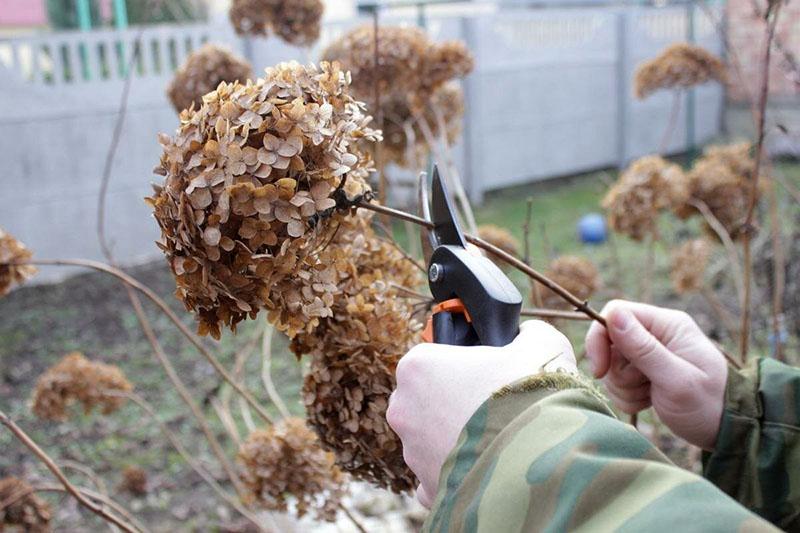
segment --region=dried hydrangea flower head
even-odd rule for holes
[[[10,290],[13,285],[22,283],[36,274],[37,270],[33,265],[4,265],[1,263],[9,263],[29,261],[32,256],[32,252],[25,247],[25,245],[0,228],[0,297],[6,295]]]
[[[734,239],[742,235],[742,226],[746,217],[751,191],[753,173],[755,172],[755,160],[751,153],[751,145],[745,142],[730,145],[712,146],[705,149],[702,157],[697,160],[687,175],[690,198],[704,202],[711,212]],[[677,213],[684,217],[699,214],[695,208],[687,204]],[[709,233],[716,236],[716,233],[709,229]]]
[[[117,410],[125,403],[126,399],[119,395],[133,390],[133,386],[118,367],[91,361],[78,352],[73,352],[68,354],[38,378],[31,404],[33,413],[43,419],[61,421],[68,417],[68,407],[75,403],[80,403],[87,414],[97,406],[103,414],[109,414]]]
[[[155,173],[165,176],[163,185],[155,187],[155,193],[149,200],[162,231],[161,247],[177,280],[177,296],[199,317],[199,333],[219,337],[223,326],[231,327],[264,309],[269,312],[269,320],[291,337],[303,329],[312,330],[321,318],[329,316],[336,291],[338,251],[326,245],[347,213],[338,207],[353,205],[371,193],[366,180],[373,167],[362,143],[380,140],[380,133],[367,127],[371,119],[348,91],[350,79],[334,62],[305,67],[293,62],[266,69],[265,78],[246,83],[224,83],[203,98],[201,109],[183,114],[175,137],[160,136],[164,152]]]
[[[688,197],[688,190],[685,175],[680,167],[665,160],[659,156],[646,156],[635,161],[629,166],[602,200],[602,205],[608,212],[609,224],[614,231],[624,234],[635,240],[640,241],[656,232],[658,214],[663,210],[676,209],[685,204]]]
[[[321,21],[325,6],[321,0],[233,0],[229,14],[232,23],[238,35],[260,35],[267,36],[273,33],[288,43],[298,46],[309,46],[319,39],[321,27]]]
[[[23,531],[30,533],[45,533],[51,531],[50,524],[52,514],[49,505],[42,499],[34,493],[33,488],[26,482],[13,476],[0,479],[0,502],[12,502],[0,510],[0,532],[7,526],[12,528],[19,528]]]
[[[423,31],[417,28],[390,26],[380,27],[378,31],[378,67],[376,72],[374,55],[375,45],[375,32],[373,26],[365,25],[348,32],[330,45],[322,54],[323,59],[339,61],[353,76],[353,91],[357,98],[373,102],[376,83],[381,97],[381,106],[388,105],[395,99],[405,98],[414,109],[423,109],[435,91],[448,81],[465,76],[473,69],[474,59],[464,43],[457,41],[438,43],[432,42]]]
[[[340,466],[356,477],[399,492],[415,488],[415,478],[404,462],[400,440],[389,427],[385,417],[389,397],[395,386],[395,367],[400,358],[412,346],[420,341],[421,324],[414,318],[414,306],[398,294],[397,286],[416,288],[422,280],[419,271],[390,244],[377,238],[368,225],[371,215],[360,212],[340,234],[341,248],[347,255],[349,271],[340,283],[342,294],[336,301],[332,316],[323,320],[313,332],[296,337],[291,347],[298,356],[309,354],[311,363],[302,388],[309,423],[316,431],[324,447],[333,451]]]
[[[147,494],[148,475],[146,471],[140,467],[131,465],[127,465],[122,471],[122,479],[120,483],[120,489],[136,496],[142,496]]]
[[[584,257],[567,255],[556,258],[551,262],[546,274],[549,278],[566,289],[581,300],[588,300],[603,284],[598,270],[592,261]],[[555,308],[564,307],[565,303],[563,299],[550,290],[545,290],[542,295],[545,307]]]
[[[710,243],[704,239],[694,239],[684,243],[672,252],[671,278],[675,291],[679,294],[686,294],[700,291],[704,285],[704,276],[712,251]]]
[[[486,224],[478,227],[478,234],[480,238],[497,247],[509,254],[515,257],[520,257],[520,245],[518,240],[507,230],[496,225]],[[488,254],[489,258],[502,268],[507,268],[509,264],[492,254]]]
[[[425,165],[430,149],[419,122],[412,112],[406,96],[394,98],[382,108],[384,141],[381,145],[383,159],[388,162],[392,162],[403,168],[418,168]],[[465,105],[463,90],[457,82],[448,82],[434,92],[427,106],[421,114],[434,137],[444,137],[449,145],[454,144],[461,135]]]
[[[705,83],[714,80],[725,84],[727,78],[726,69],[722,60],[708,51],[698,46],[685,43],[677,43],[671,45],[663,51],[655,58],[638,66],[635,75],[634,88],[637,98],[643,99],[659,89],[685,88]]]
[[[288,511],[290,498],[294,503],[297,515],[301,517],[313,510],[319,520],[334,521],[346,490],[346,477],[335,464],[333,454],[321,448],[316,435],[306,425],[305,420],[298,418],[287,418],[268,428],[253,431],[242,445],[237,457],[243,468],[242,480],[249,492],[250,503],[269,510]]]
[[[175,73],[167,89],[167,94],[177,113],[189,108],[194,104],[195,110],[202,105],[202,96],[216,89],[221,82],[245,82],[252,77],[252,67],[247,61],[233,54],[229,49],[213,44],[205,44],[204,46],[190,54],[184,63]]]

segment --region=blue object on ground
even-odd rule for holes
[[[584,216],[579,220],[577,228],[579,237],[582,242],[588,244],[600,244],[605,242],[607,238],[607,231],[605,219],[601,214],[595,213],[591,213]]]

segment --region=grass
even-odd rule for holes
[[[157,412],[180,435],[193,454],[210,464],[214,463],[206,443],[153,356],[119,282],[99,273],[86,273],[52,286],[25,286],[0,300],[0,408],[12,415],[33,437],[58,458],[76,460],[94,468],[118,498],[159,531],[169,531],[179,524],[182,529],[206,529],[207,524],[232,522],[218,511],[216,499],[166,443],[158,428],[132,404],[110,416],[76,414],[73,420],[60,424],[39,422],[31,416],[26,405],[38,376],[64,354],[77,349],[92,357],[121,366],[136,385],[137,391],[155,406]],[[642,280],[641,268],[646,254],[642,245],[623,238],[614,240],[622,268],[621,279],[616,280],[612,245],[583,245],[578,238],[575,226],[582,215],[597,211],[608,182],[617,178],[613,172],[599,172],[551,182],[540,182],[491,194],[476,211],[477,221],[506,227],[521,240],[528,197],[533,199],[533,217],[531,233],[532,263],[543,270],[552,257],[562,254],[579,254],[592,258],[605,278],[605,287],[591,301],[599,309],[610,297],[636,297],[641,281],[653,283],[655,302],[689,310],[709,334],[717,334],[715,321],[700,297],[678,298],[671,293],[668,276],[669,245],[660,245],[656,251],[657,272],[652,280]],[[155,307],[146,303],[146,310],[171,361],[207,414],[214,418],[210,400],[218,396],[220,386],[211,368]],[[276,336],[273,346],[274,381],[294,412],[302,415],[299,395],[302,367],[289,352],[285,337]],[[0,476],[11,474],[47,478],[41,469],[7,432],[0,431]],[[194,328],[193,320],[172,295],[175,285],[163,261],[129,271],[159,294]],[[261,327],[261,320],[245,324],[236,336],[226,333],[220,342],[206,341],[227,367],[232,368],[235,355]],[[128,464],[141,465],[149,474],[153,492],[143,499],[116,492],[121,469]],[[698,223],[685,224],[666,216],[660,222],[665,243],[673,243],[701,232]],[[100,528],[94,517],[65,513],[56,517],[62,528],[75,531]],[[260,365],[258,356],[250,359],[245,372],[247,383],[267,403],[259,378]],[[782,195],[784,232],[788,235],[800,210],[786,195]],[[755,343],[757,353],[768,353],[766,342],[766,312],[762,306],[756,328]],[[573,341],[579,354],[587,323],[558,323]],[[800,165],[785,163],[778,167],[793,183],[800,185]],[[233,457],[236,448],[218,423],[213,427]],[[527,280],[516,272],[511,276],[525,294],[530,289]],[[397,240],[408,243],[404,225],[396,225]],[[88,482],[75,474],[73,480],[86,486]],[[242,418],[237,418],[241,432],[247,433]],[[730,289],[723,285],[719,289],[723,295]],[[715,260],[724,261],[721,250]]]

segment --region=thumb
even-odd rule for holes
[[[615,308],[610,311],[607,317],[607,325],[609,337],[617,352],[643,373],[654,384],[666,384],[669,379],[684,372],[690,372],[694,369],[690,364],[678,357],[669,350],[649,331],[642,324],[630,310],[623,308]]]

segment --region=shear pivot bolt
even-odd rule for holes
[[[443,278],[444,270],[442,266],[437,263],[433,263],[430,267],[428,272],[429,276],[429,281],[433,283],[437,283]]]

